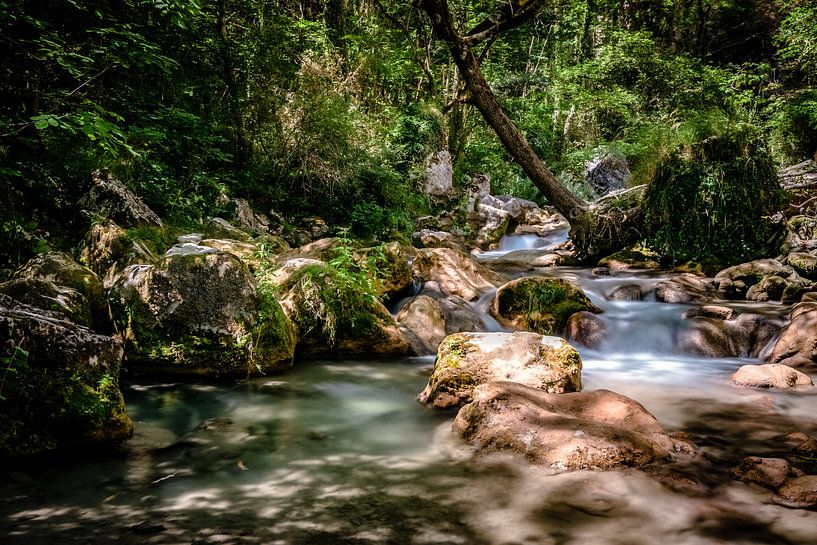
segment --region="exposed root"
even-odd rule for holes
[[[586,209],[571,225],[570,237],[575,245],[577,258],[581,261],[588,262],[596,260],[628,246],[643,238],[644,215],[642,205],[646,186],[642,185],[606,196]]]

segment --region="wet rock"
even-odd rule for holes
[[[50,282],[59,287],[64,287],[72,289],[84,296],[88,303],[91,315],[91,321],[94,327],[106,332],[109,327],[109,319],[102,284],[99,278],[92,270],[77,263],[68,255],[62,252],[50,252],[37,255],[30,260],[13,275],[13,279],[22,280],[38,280]]]
[[[788,446],[794,454],[807,457],[817,457],[817,439],[814,438],[802,432],[791,432],[775,438],[775,441],[782,443]]]
[[[162,228],[163,224],[157,215],[109,171],[104,169],[93,172],[91,176],[92,187],[89,192],[81,199],[80,204],[83,210],[97,218],[107,218],[127,227],[155,227]]]
[[[490,312],[501,324],[518,329],[523,329],[545,334],[559,334],[563,332],[571,315],[581,311],[600,312],[579,287],[562,278],[536,277],[524,277],[510,282],[500,287],[497,291],[491,306]]]
[[[344,354],[353,355],[369,354],[382,355],[406,355],[412,353],[409,341],[397,325],[388,310],[370,293],[364,293],[358,284],[351,282],[335,269],[325,265],[308,265],[293,273],[288,280],[292,287],[281,298],[281,305],[295,326],[299,339],[298,352],[307,356]]]
[[[710,301],[715,295],[714,285],[711,279],[702,278],[696,275],[688,273],[684,273],[667,280],[659,281],[655,287],[656,300],[668,303],[688,304],[691,303],[704,303]]]
[[[536,217],[535,211],[539,210],[539,206],[534,202],[516,197],[510,196],[497,196],[496,198],[499,202],[499,207],[509,214],[511,220],[517,223],[525,221],[528,216]]]
[[[813,386],[812,380],[805,374],[785,365],[775,364],[767,364],[763,365],[744,365],[737,372],[732,375],[733,382],[739,385],[760,388],[791,389],[800,386]]]
[[[585,164],[585,177],[598,196],[603,196],[613,191],[624,189],[630,177],[630,172],[628,163],[626,157],[617,153],[612,153],[608,152],[599,154]]]
[[[420,295],[414,298],[401,308],[396,318],[398,325],[407,329],[420,341],[422,350],[413,350],[419,354],[436,354],[438,347],[446,336],[446,322],[442,307],[435,299],[426,295]]]
[[[524,385],[511,382],[495,382],[478,386],[473,393],[473,402],[461,408],[454,422],[454,429],[467,440],[484,451],[514,451],[522,454],[534,462],[561,469],[641,467],[656,461],[668,459],[676,449],[674,441],[667,435],[654,417],[642,406],[634,400],[607,390],[559,394],[552,394]]]
[[[533,270],[537,268],[546,268],[571,264],[571,256],[548,250],[540,250],[532,249],[530,250],[516,250],[494,259],[490,261],[492,269],[511,269]]]
[[[620,251],[613,254],[602,259],[598,262],[598,267],[605,267],[612,271],[643,270],[659,270],[662,268],[660,264],[658,254],[647,250],[634,248]]]
[[[717,305],[703,305],[703,306],[691,309],[682,314],[684,319],[689,319],[697,317],[702,317],[720,320],[732,320],[735,316],[735,310],[729,307]]]
[[[451,199],[456,195],[453,185],[453,161],[451,155],[448,151],[444,150],[430,154],[426,161],[425,193],[435,200],[442,201]]]
[[[59,449],[117,444],[128,438],[132,429],[119,388],[119,374],[123,351],[120,343],[112,337],[97,334],[89,329],[64,319],[60,315],[26,305],[0,293],[0,358],[6,358],[2,395],[6,399],[0,400],[0,458],[31,456]]]
[[[496,244],[507,233],[510,224],[511,216],[505,210],[481,203],[477,207],[474,215],[471,221],[472,225],[472,230],[476,232],[474,243],[483,250],[489,248],[492,244]]]
[[[459,297],[452,295],[445,295],[441,293],[439,286],[435,281],[426,282],[420,295],[428,296],[435,300],[442,310],[444,318],[446,335],[463,332],[481,332],[489,329],[486,325],[483,314],[478,313],[472,304]]]
[[[813,507],[817,505],[817,475],[808,475],[788,480],[778,491],[778,499],[780,502],[790,506],[802,508]]]
[[[817,280],[817,256],[806,253],[798,252],[793,252],[788,255],[787,260],[787,264],[793,268],[799,275],[811,280]]]
[[[605,322],[598,316],[590,312],[584,311],[580,311],[570,316],[567,323],[565,336],[571,342],[575,342],[589,348],[598,348],[607,336],[607,327]]]
[[[707,357],[757,357],[778,333],[780,329],[780,323],[761,315],[753,314],[743,314],[732,320],[724,320],[707,317],[694,317],[687,320],[685,329],[679,333],[677,343],[678,350],[682,353],[689,353]]]
[[[775,490],[781,487],[788,478],[795,476],[795,472],[789,462],[783,459],[777,458],[764,458],[753,456],[743,459],[733,472],[733,479],[740,481],[755,484]]]
[[[413,262],[412,276],[422,282],[435,281],[439,286],[440,291],[446,295],[455,295],[467,301],[473,301],[485,293],[493,290],[502,283],[502,277],[472,259],[466,254],[456,250],[441,248],[423,249],[419,251]]]
[[[600,276],[610,276],[610,268],[605,266],[601,266],[597,267],[594,267],[591,271],[593,275]]]
[[[444,231],[437,231],[429,229],[423,229],[412,234],[412,240],[416,247],[421,248],[450,248],[457,249],[462,246],[452,234]]]
[[[811,284],[808,280],[801,278],[792,267],[786,266],[778,261],[771,259],[764,259],[738,265],[719,272],[714,279],[715,286],[720,296],[729,299],[744,299],[758,301],[781,300],[786,290],[793,292],[807,289]]]
[[[433,372],[425,389],[418,397],[421,403],[437,408],[457,407],[470,401],[475,386],[498,380],[511,380],[544,391],[554,393],[573,392],[581,389],[581,359],[577,351],[561,338],[544,336],[527,332],[509,333],[462,333],[449,336],[440,345]]]
[[[104,290],[110,288],[118,276],[127,266],[135,264],[154,264],[158,259],[150,245],[133,237],[111,220],[106,220],[91,226],[82,244],[79,256],[79,262],[93,271],[101,279]]]
[[[18,301],[40,309],[58,312],[74,323],[90,328],[92,324],[90,305],[86,297],[72,288],[57,285],[52,282],[38,278],[30,279],[17,278],[0,285],[0,293],[7,295]]]
[[[617,301],[641,301],[643,298],[643,292],[641,286],[637,284],[626,284],[617,287],[607,295],[607,299]]]
[[[817,303],[808,302],[797,304],[792,310],[789,323],[783,330],[773,348],[769,361],[773,363],[779,363],[793,367],[813,367],[817,361]]]
[[[256,291],[255,283],[246,266],[234,255],[205,247],[208,253],[193,253],[164,257],[157,265],[129,266],[111,290],[111,308],[121,330],[125,332],[128,367],[130,371],[164,375],[185,375],[238,377],[285,370],[292,366],[295,340],[291,325],[276,301],[270,297],[260,298]]]
[[[212,217],[209,221],[205,229],[207,237],[213,239],[223,239],[234,240],[242,242],[251,242],[252,238],[247,232],[235,227],[226,220],[218,217]]]

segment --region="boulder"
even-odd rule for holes
[[[410,342],[399,328],[391,315],[373,293],[362,290],[360,284],[331,266],[313,264],[301,268],[290,276],[288,283],[292,286],[282,297],[281,304],[295,326],[299,337],[298,352],[306,356],[329,355],[370,355],[397,356],[411,354]]]
[[[283,226],[281,220],[275,223],[271,222],[268,216],[253,209],[249,202],[244,199],[233,199],[232,201],[235,205],[235,212],[233,217],[233,221],[236,226],[241,229],[259,235],[280,235],[283,231]]]
[[[442,310],[445,324],[445,331],[446,335],[463,332],[478,332],[490,330],[486,323],[485,314],[479,313],[472,304],[454,295],[444,295],[440,290],[439,284],[433,280],[425,283],[420,294],[430,297],[435,300]]]
[[[428,195],[434,200],[443,201],[452,199],[455,195],[455,191],[453,185],[453,162],[451,154],[445,150],[430,154],[426,161],[425,192]]]
[[[655,294],[658,301],[669,303],[687,304],[694,303],[704,303],[713,299],[715,295],[714,282],[710,279],[702,278],[696,275],[688,273],[686,273],[658,282],[655,287]]]
[[[224,239],[204,239],[197,243],[201,247],[207,247],[217,251],[229,253],[237,257],[247,264],[251,271],[257,270],[261,263],[259,248],[256,244],[247,242],[241,242],[236,240]],[[173,255],[169,253],[165,255]]]
[[[643,292],[641,286],[637,284],[626,284],[617,287],[607,294],[607,299],[617,301],[641,301],[643,298]]]
[[[560,265],[574,265],[575,261],[570,254],[540,249],[531,249],[529,250],[517,250],[509,252],[499,257],[491,259],[490,262],[492,269],[512,269],[533,270],[537,268],[545,268],[554,267]]]
[[[733,472],[733,479],[740,481],[755,484],[771,489],[775,490],[781,487],[787,479],[795,476],[795,470],[785,459],[777,458],[763,458],[755,456],[751,456],[743,459]]]
[[[414,352],[420,355],[436,354],[440,344],[446,336],[446,321],[442,307],[435,299],[427,295],[418,295],[402,307],[398,313],[396,319],[398,325],[410,331],[419,341],[419,348],[415,347]]]
[[[689,319],[697,317],[711,318],[718,320],[732,320],[736,314],[733,308],[717,305],[704,305],[700,307],[690,309],[683,314],[683,319]]]
[[[109,171],[103,169],[92,172],[91,179],[92,188],[80,201],[80,205],[86,213],[96,218],[105,218],[127,227],[163,227],[161,220],[140,198],[133,193]]]
[[[520,453],[533,462],[560,469],[585,469],[589,468],[610,469],[620,467],[643,467],[653,462],[668,459],[675,451],[689,448],[676,443],[667,435],[654,417],[637,401],[607,390],[558,394],[551,394],[539,389],[512,382],[493,382],[476,387],[473,393],[473,402],[461,408],[454,422],[454,430],[483,451],[510,451]]]
[[[564,332],[568,320],[572,314],[582,311],[600,312],[579,287],[564,279],[544,277],[524,277],[512,281],[502,286],[497,290],[489,312],[503,325],[517,329],[529,330],[543,334],[560,334]]]
[[[205,232],[208,238],[215,239],[222,239],[233,240],[243,242],[251,242],[252,238],[249,234],[241,229],[235,227],[225,219],[217,217],[213,217],[208,222],[205,228]]]
[[[301,219],[298,223],[298,226],[314,241],[326,237],[329,233],[330,229],[329,227],[323,218],[316,216],[310,216]]]
[[[40,254],[31,259],[22,267],[14,273],[13,278],[20,280],[40,280],[53,283],[55,286],[69,288],[84,296],[88,303],[93,327],[106,330],[109,326],[108,310],[103,291],[103,286],[98,276],[90,269],[77,263],[68,255],[62,252],[49,252]]]
[[[124,409],[124,403],[119,387],[119,374],[123,351],[120,343],[114,338],[97,334],[89,329],[64,319],[60,315],[26,305],[0,294],[0,357],[6,358],[4,378],[0,395],[0,458],[31,456],[59,449],[116,444],[128,438],[133,427]]]
[[[79,325],[91,328],[92,322],[90,305],[86,297],[74,289],[64,286],[60,286],[49,281],[37,278],[31,279],[17,278],[0,285],[0,293],[7,295],[18,301],[39,309],[58,312],[67,319]]]
[[[489,174],[481,173],[475,173],[470,181],[467,192],[468,196],[472,199],[478,199],[491,194],[491,179]]]
[[[703,316],[692,317],[685,321],[686,328],[679,333],[676,344],[678,352],[710,357],[758,357],[780,330],[780,325],[776,320],[757,314],[748,313],[739,315],[736,319],[726,320]]]
[[[565,336],[570,342],[574,342],[590,348],[598,348],[607,336],[607,326],[605,322],[595,314],[587,311],[580,311],[570,316],[567,323]]]
[[[659,270],[662,268],[660,262],[660,257],[657,253],[642,249],[633,248],[631,249],[622,250],[602,259],[598,263],[598,267],[604,267],[612,271],[643,270]]]
[[[511,217],[509,213],[502,209],[480,203],[476,208],[475,212],[471,220],[472,230],[476,232],[474,241],[477,246],[483,249],[487,249],[492,245],[498,243],[501,238],[507,233],[510,223]]]
[[[412,234],[412,241],[417,248],[448,248],[457,249],[461,247],[461,242],[453,234],[443,231],[439,231],[428,229],[423,229]]]
[[[417,399],[425,405],[441,409],[460,406],[471,401],[474,388],[479,385],[498,380],[509,380],[551,393],[575,392],[581,389],[581,359],[577,351],[561,338],[544,336],[528,332],[509,333],[461,333],[448,336],[439,347],[434,369],[424,390]]]
[[[800,386],[812,386],[813,382],[808,376],[803,373],[785,365],[777,364],[766,364],[762,365],[745,365],[739,368],[737,372],[732,375],[732,379],[735,384],[757,388],[764,388],[787,389],[794,388]]]
[[[806,289],[812,284],[798,275],[792,267],[786,266],[774,259],[763,259],[734,266],[719,272],[714,279],[714,284],[720,296],[729,299],[745,299],[757,301],[780,300],[787,289],[796,291]]]
[[[418,253],[413,262],[412,276],[422,282],[433,281],[437,282],[442,293],[446,295],[454,295],[471,302],[484,294],[493,290],[502,283],[502,278],[484,266],[476,262],[463,252],[445,248],[435,248],[433,249],[421,249]]]
[[[810,280],[817,280],[817,256],[808,253],[798,252],[793,252],[788,255],[786,262],[790,266],[801,276]]]
[[[127,266],[135,264],[154,264],[158,259],[149,245],[142,241],[133,237],[111,220],[107,220],[92,225],[85,237],[80,250],[79,262],[93,271],[101,280],[104,289],[108,289],[115,282],[116,278]]]
[[[779,363],[793,367],[799,367],[814,366],[817,361],[817,302],[806,302],[795,305],[791,313],[789,322],[783,330],[774,346],[769,361],[773,363]]]
[[[259,297],[254,280],[244,263],[231,254],[203,246],[206,251],[167,256],[154,265],[130,266],[112,288],[110,297],[113,314],[126,339],[128,371],[161,375],[185,375],[238,378],[289,369],[293,362],[295,339],[291,326],[280,306],[271,296]]]
[[[376,291],[379,296],[406,293],[413,285],[412,269],[409,263],[416,255],[416,251],[413,247],[397,242],[392,242],[353,251],[353,257],[357,263],[371,271]]]
[[[607,153],[598,154],[585,164],[585,178],[598,196],[604,196],[611,192],[624,189],[630,177],[630,172],[628,163],[626,157],[620,154],[607,152]]]
[[[789,480],[778,490],[777,495],[780,502],[793,507],[808,508],[817,506],[817,475],[808,475]]]
[[[495,197],[500,203],[500,208],[509,214],[511,220],[516,223],[521,223],[525,221],[528,216],[536,217],[536,212],[540,207],[534,202],[516,197],[503,195]]]

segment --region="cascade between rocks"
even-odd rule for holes
[[[732,355],[701,353],[726,349],[724,344],[701,342],[712,337],[703,303],[671,304],[656,300],[658,284],[679,275],[643,271],[602,274],[583,267],[527,268],[523,260],[540,258],[567,237],[563,231],[546,237],[527,235],[503,238],[497,251],[481,253],[478,261],[515,279],[533,274],[567,279],[581,286],[596,308],[601,332],[589,347],[573,342],[581,355],[583,391],[611,390],[640,402],[666,430],[696,446],[697,456],[657,465],[646,470],[570,471],[529,463],[517,454],[503,451],[480,455],[452,431],[453,412],[433,412],[415,402],[432,368],[434,356],[383,360],[363,359],[300,361],[289,374],[251,379],[235,384],[196,384],[142,380],[122,386],[136,435],[118,453],[4,473],[0,510],[0,532],[4,543],[204,543],[269,543],[588,544],[592,543],[697,544],[718,543],[813,544],[817,538],[817,510],[796,509],[774,490],[733,480],[733,470],[747,457],[786,458],[795,446],[808,458],[802,433],[816,435],[817,394],[812,390],[757,390],[734,385],[731,377],[742,365],[759,363],[791,307],[776,303],[717,301],[718,312],[729,313],[736,332],[726,342]],[[508,331],[488,311],[496,292],[489,290],[469,304],[487,331]]]

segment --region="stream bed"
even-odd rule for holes
[[[449,544],[800,544],[817,544],[817,512],[778,506],[771,491],[731,480],[731,469],[746,455],[780,455],[787,451],[772,438],[791,431],[817,432],[817,394],[761,391],[732,386],[730,376],[739,366],[758,360],[735,358],[711,359],[676,353],[674,339],[687,306],[645,301],[608,301],[604,295],[617,286],[636,283],[647,293],[662,276],[644,273],[596,277],[589,270],[557,268],[538,273],[568,277],[580,283],[600,308],[611,335],[595,350],[582,349],[584,389],[609,389],[637,399],[671,432],[681,432],[705,453],[697,463],[669,464],[648,472],[634,470],[555,472],[510,455],[477,456],[449,431],[453,413],[433,413],[415,402],[433,365],[433,358],[299,362],[291,373],[230,384],[199,384],[140,381],[123,384],[128,410],[135,424],[135,438],[113,453],[102,453],[0,473],[0,544],[80,543]],[[784,317],[789,309],[778,305],[752,305],[733,303],[734,309]]]

